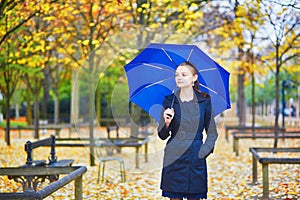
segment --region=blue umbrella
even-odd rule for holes
[[[200,90],[210,94],[212,98],[212,102],[214,110],[214,117],[230,107],[229,84],[229,78],[230,74],[216,62],[203,52],[196,45],[176,44],[168,44],[150,43],[147,47],[140,52],[133,60],[124,67],[126,72],[129,88],[129,95],[130,101],[138,105],[151,115],[156,121],[159,121],[164,97],[172,93],[176,90],[175,75],[176,69],[178,65],[185,61],[188,61],[192,63],[197,67]]]

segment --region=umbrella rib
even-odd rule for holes
[[[219,94],[214,90],[213,90],[210,88],[200,83],[198,84],[205,88],[216,94]]]
[[[150,67],[155,68],[162,70],[169,71],[174,73],[176,71],[174,70],[164,68],[154,65],[146,63],[140,63],[142,64]]]
[[[132,96],[131,97],[131,98],[137,95],[142,91],[145,89],[146,89],[153,86],[154,85],[161,83],[168,80],[172,78],[172,79],[175,77],[169,77],[165,79],[163,79],[161,80],[148,85],[143,88],[136,93]]]
[[[213,90],[210,88],[200,83],[198,84],[205,88],[214,93],[218,95],[218,93],[214,90]],[[219,95],[221,98],[226,104],[227,105],[229,105],[225,99]]]
[[[162,46],[161,48],[167,56],[172,63],[173,63],[176,68],[177,66],[177,65],[174,61]]]
[[[192,48],[188,56],[187,60],[188,62],[192,54],[193,50]]]
[[[217,68],[212,68],[208,69],[203,69],[197,71],[199,72],[203,72],[208,71],[217,70]]]
[[[136,64],[143,65],[154,68],[161,70],[168,71],[174,73],[175,71],[175,70],[163,68],[158,66],[147,63],[141,62],[137,63],[134,64]]]

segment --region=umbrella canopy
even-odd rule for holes
[[[211,95],[214,112],[214,117],[230,107],[229,86],[229,78],[230,74],[216,62],[202,51],[195,45],[177,44],[169,44],[151,43],[143,50],[129,63],[124,67],[126,72],[129,88],[129,95],[130,101],[138,105],[151,115],[155,120],[159,121],[163,102],[165,96],[173,93],[176,88],[175,77],[176,67],[185,61],[188,61],[194,64],[198,70],[198,75],[200,90],[208,93]]]

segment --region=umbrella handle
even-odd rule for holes
[[[167,116],[171,118],[173,116],[170,114],[166,114]]]
[[[173,107],[175,96],[175,91],[177,90],[177,86],[174,87],[176,88],[174,88],[172,93],[174,93],[172,94],[174,95],[170,106],[171,110]]]
[[[171,104],[170,108],[172,109],[173,107],[175,96],[175,94],[174,94]]]

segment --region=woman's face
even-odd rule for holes
[[[193,83],[197,80],[197,75],[193,75],[192,71],[190,70],[188,66],[182,65],[183,66],[179,66],[176,70],[176,74],[175,79],[177,86],[181,88],[188,87],[192,87]]]

